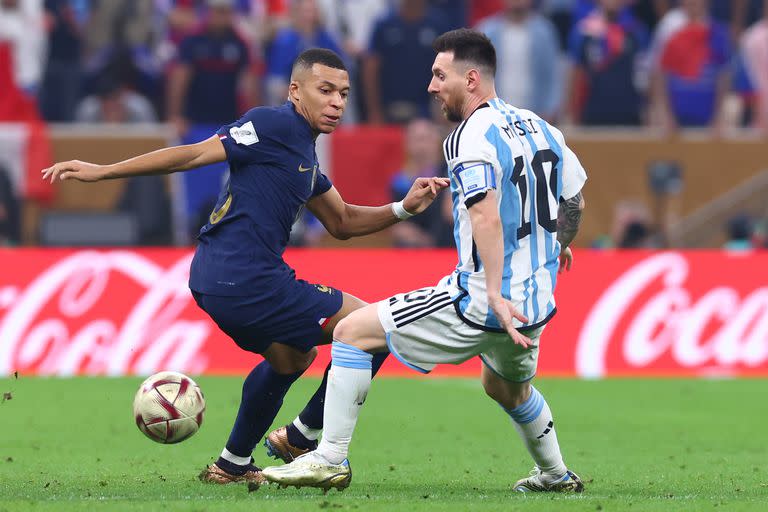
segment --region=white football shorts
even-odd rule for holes
[[[446,284],[450,276],[446,276],[434,287],[428,287],[397,295],[381,301],[377,305],[378,316],[385,331],[390,352],[405,365],[422,373],[428,373],[438,364],[459,364],[479,355],[486,366],[507,381],[523,382],[535,377],[539,350],[539,342],[544,326],[525,332],[532,342],[530,348],[524,348],[514,343],[508,334],[485,331],[468,325],[458,315],[451,294],[456,290]]]

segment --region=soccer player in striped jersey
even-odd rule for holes
[[[513,485],[517,491],[583,491],[583,483],[563,462],[550,409],[542,394],[530,384],[536,372],[540,336],[556,310],[553,294],[558,273],[570,269],[573,257],[569,247],[578,229],[584,203],[581,190],[587,176],[577,157],[565,144],[562,133],[530,111],[509,105],[496,96],[494,84],[496,61],[494,46],[482,33],[463,28],[443,34],[433,43],[436,53],[429,90],[440,102],[446,118],[460,123],[443,144],[450,173],[456,243],[459,257],[457,268],[435,286],[397,295],[353,312],[334,328],[333,359],[326,392],[324,434],[318,448],[285,466],[266,468],[263,473],[267,480],[287,485],[345,488],[351,482],[348,448],[360,409],[370,388],[372,354],[388,350],[410,368],[426,373],[439,363],[460,363],[478,355],[482,360],[482,382],[487,394],[506,410],[535,463],[534,472]]]

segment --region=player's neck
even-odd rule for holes
[[[496,97],[496,93],[494,87],[491,90],[483,94],[479,94],[470,96],[467,101],[463,109],[462,115],[462,119],[466,120],[466,119],[470,117],[475,110],[480,106],[492,99]]]
[[[313,139],[317,139],[321,132],[312,127],[310,120],[309,114],[302,109],[302,105],[294,100],[293,98],[289,98],[294,107],[295,112],[299,114],[307,123],[313,135]]]

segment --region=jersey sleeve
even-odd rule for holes
[[[225,149],[228,162],[236,167],[240,165],[245,165],[264,161],[267,156],[267,149],[265,148],[267,131],[272,138],[282,139],[290,136],[290,129],[283,120],[264,109],[258,107],[248,111],[245,115],[235,122],[220,128],[217,133]]]
[[[549,125],[557,141],[561,145],[563,158],[562,175],[562,187],[560,201],[572,198],[581,190],[587,179],[586,172],[576,155],[565,143],[563,134],[557,129]]]
[[[444,151],[451,174],[463,196],[465,206],[468,208],[485,197],[488,190],[497,189],[497,180],[501,171],[491,146],[483,135],[487,130],[488,125],[481,120],[470,119],[464,124],[460,125],[446,140],[444,144]]]
[[[316,181],[312,190],[312,197],[316,197],[323,194],[329,190],[333,186],[330,180],[323,172],[318,172],[317,176]]]

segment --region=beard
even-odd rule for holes
[[[454,108],[445,103],[443,109],[443,113],[447,120],[455,123],[462,122],[463,118],[458,108]]]

